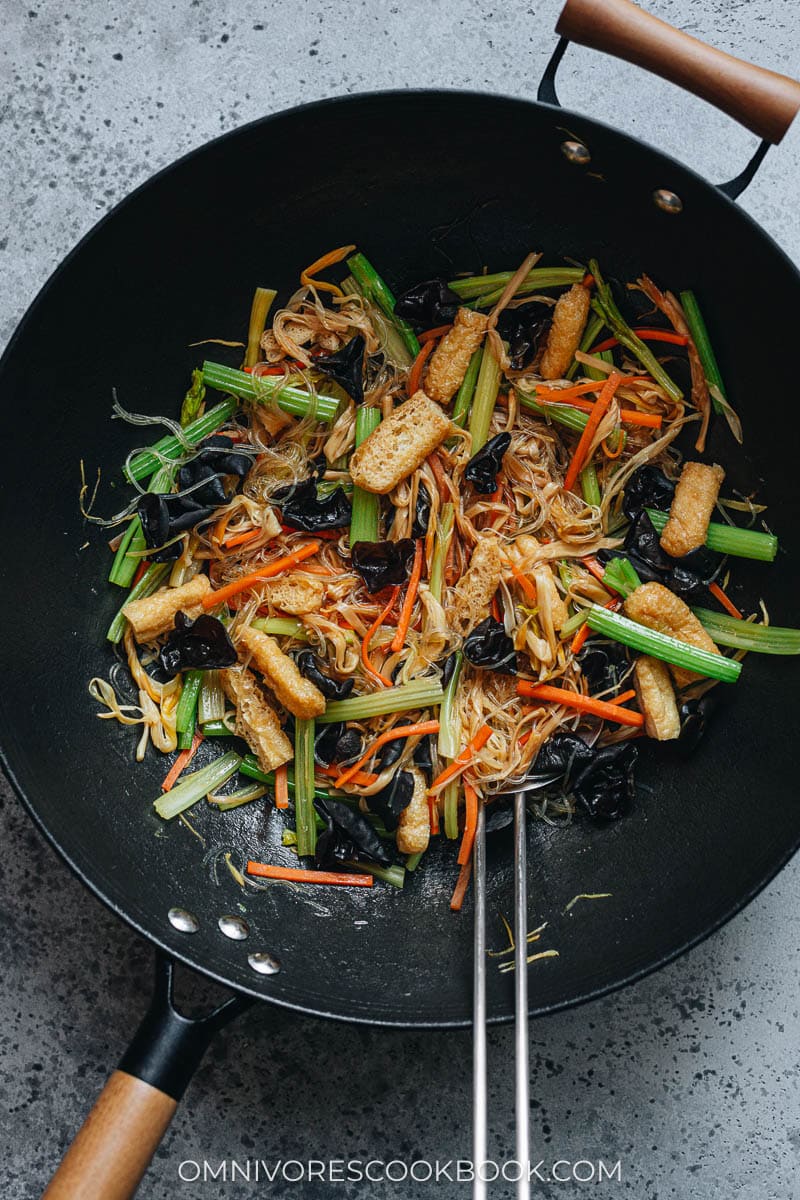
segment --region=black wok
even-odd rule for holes
[[[363,1022],[437,1028],[467,1025],[471,1017],[471,918],[447,907],[456,872],[451,850],[432,851],[404,888],[314,895],[282,885],[244,898],[223,863],[214,886],[199,842],[178,822],[164,828],[150,809],[164,770],[154,758],[135,768],[130,731],[98,722],[85,683],[110,665],[102,635],[121,596],[107,583],[108,548],[78,512],[79,462],[102,470],[100,504],[108,511],[119,505],[122,463],[131,443],[131,428],[109,419],[112,386],[125,407],[149,413],[175,412],[203,336],[239,337],[255,283],[293,289],[299,267],[328,247],[355,240],[397,290],[434,272],[515,267],[530,248],[544,250],[544,262],[596,256],[610,275],[629,280],[645,270],[661,283],[696,290],[746,435],[743,453],[717,420],[708,453],[728,468],[728,488],[762,489],[784,552],[775,565],[736,564],[746,598],[768,595],[773,622],[790,624],[800,581],[795,444],[778,432],[794,401],[795,371],[778,314],[800,310],[800,276],[778,247],[720,190],[665,155],[587,117],[555,108],[552,70],[543,88],[548,104],[466,93],[408,92],[349,97],[292,110],[245,127],[187,156],[142,186],[97,226],[61,265],[24,318],[0,365],[3,400],[28,436],[6,455],[2,502],[3,687],[0,691],[0,735],[6,769],[39,828],[95,894],[164,952],[246,995],[318,1015]],[[531,975],[531,1015],[551,1012],[621,986],[677,956],[734,914],[779,870],[800,842],[788,690],[797,677],[792,661],[751,656],[711,735],[687,762],[654,747],[642,754],[638,804],[629,819],[605,829],[579,822],[566,832],[539,824],[530,829],[530,905],[561,954]],[[204,1046],[227,1012],[200,1029],[174,1015],[166,1000],[168,967],[162,964],[159,998],[80,1149],[49,1195],[125,1196],[135,1185]],[[265,860],[280,838],[281,821],[255,805],[217,816],[200,808],[192,819],[213,857],[233,846]],[[749,125],[778,141],[798,96],[722,56],[723,81],[713,98],[733,111],[743,84],[722,93],[737,69],[749,90]],[[689,84],[686,51],[644,18],[646,38],[623,5],[610,4],[623,32],[596,27],[594,42],[630,58],[649,37],[648,65]],[[513,901],[509,835],[501,832],[489,844],[488,912],[508,913]],[[513,1013],[512,978],[489,970],[489,1018],[503,1021]],[[567,901],[579,892],[612,892],[614,896],[578,919],[561,915]],[[107,1126],[125,1104],[129,1135],[108,1151]],[[246,917],[247,940],[229,940],[217,923],[226,914]],[[167,918],[175,906],[197,917],[198,932],[182,933]],[[652,200],[659,188],[678,196],[683,211],[666,211]],[[589,164],[565,157],[566,139],[589,147]],[[98,1189],[78,1192],[89,1153]],[[570,33],[586,38],[573,6]],[[291,168],[300,146],[307,148],[301,170]]]

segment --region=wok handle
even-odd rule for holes
[[[134,1194],[177,1108],[177,1100],[147,1083],[118,1069],[111,1076],[44,1193],[43,1200],[127,1200]]]
[[[609,54],[650,71],[708,101],[772,145],[780,142],[800,109],[800,83],[786,76],[743,61],[708,45],[671,26],[626,0],[567,0],[555,31],[568,40]]]
[[[43,1200],[128,1200],[133,1196],[177,1108],[178,1103],[216,1032],[254,1002],[248,996],[236,995],[202,1018],[187,1018],[176,1010],[173,999],[173,962],[159,951],[156,956],[156,981],[151,1005],[116,1071],[111,1076],[44,1193]]]

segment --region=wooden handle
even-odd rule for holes
[[[556,28],[558,33],[571,41],[607,53],[648,70],[708,101],[769,142],[776,144],[780,142],[800,108],[800,83],[788,77],[742,61],[695,39],[647,13],[628,0],[567,0]]]
[[[83,1125],[77,1134],[43,1196],[43,1200],[129,1200],[134,1194],[177,1108],[177,1102],[166,1094],[129,1074],[118,1070],[113,1073]]]

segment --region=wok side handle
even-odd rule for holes
[[[779,144],[800,109],[800,84],[789,77],[743,61],[708,45],[671,26],[627,0],[567,0],[555,30],[565,39],[609,54],[652,72],[711,103],[770,144]]]
[[[176,1110],[185,1089],[216,1032],[253,1003],[250,997],[235,996],[203,1018],[188,1019],[177,1011],[173,1002],[173,963],[159,951],[156,961],[156,983],[152,1003],[122,1060],[101,1093],[43,1194],[43,1200],[128,1200],[133,1196]]]

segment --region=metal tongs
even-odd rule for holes
[[[543,776],[526,781],[513,795],[514,842],[515,852],[514,980],[515,998],[515,1089],[516,1161],[521,1164],[521,1173],[516,1185],[516,1200],[529,1200],[530,1189],[528,1177],[529,1151],[529,1067],[527,957],[527,875],[526,808],[527,795],[550,785],[558,776]],[[485,806],[480,804],[474,846],[473,887],[474,891],[473,1044],[473,1134],[472,1157],[474,1175],[473,1200],[484,1200],[487,1194],[486,1181],[480,1177],[482,1164],[487,1160],[488,1105],[487,1098],[486,1002],[486,821]]]

